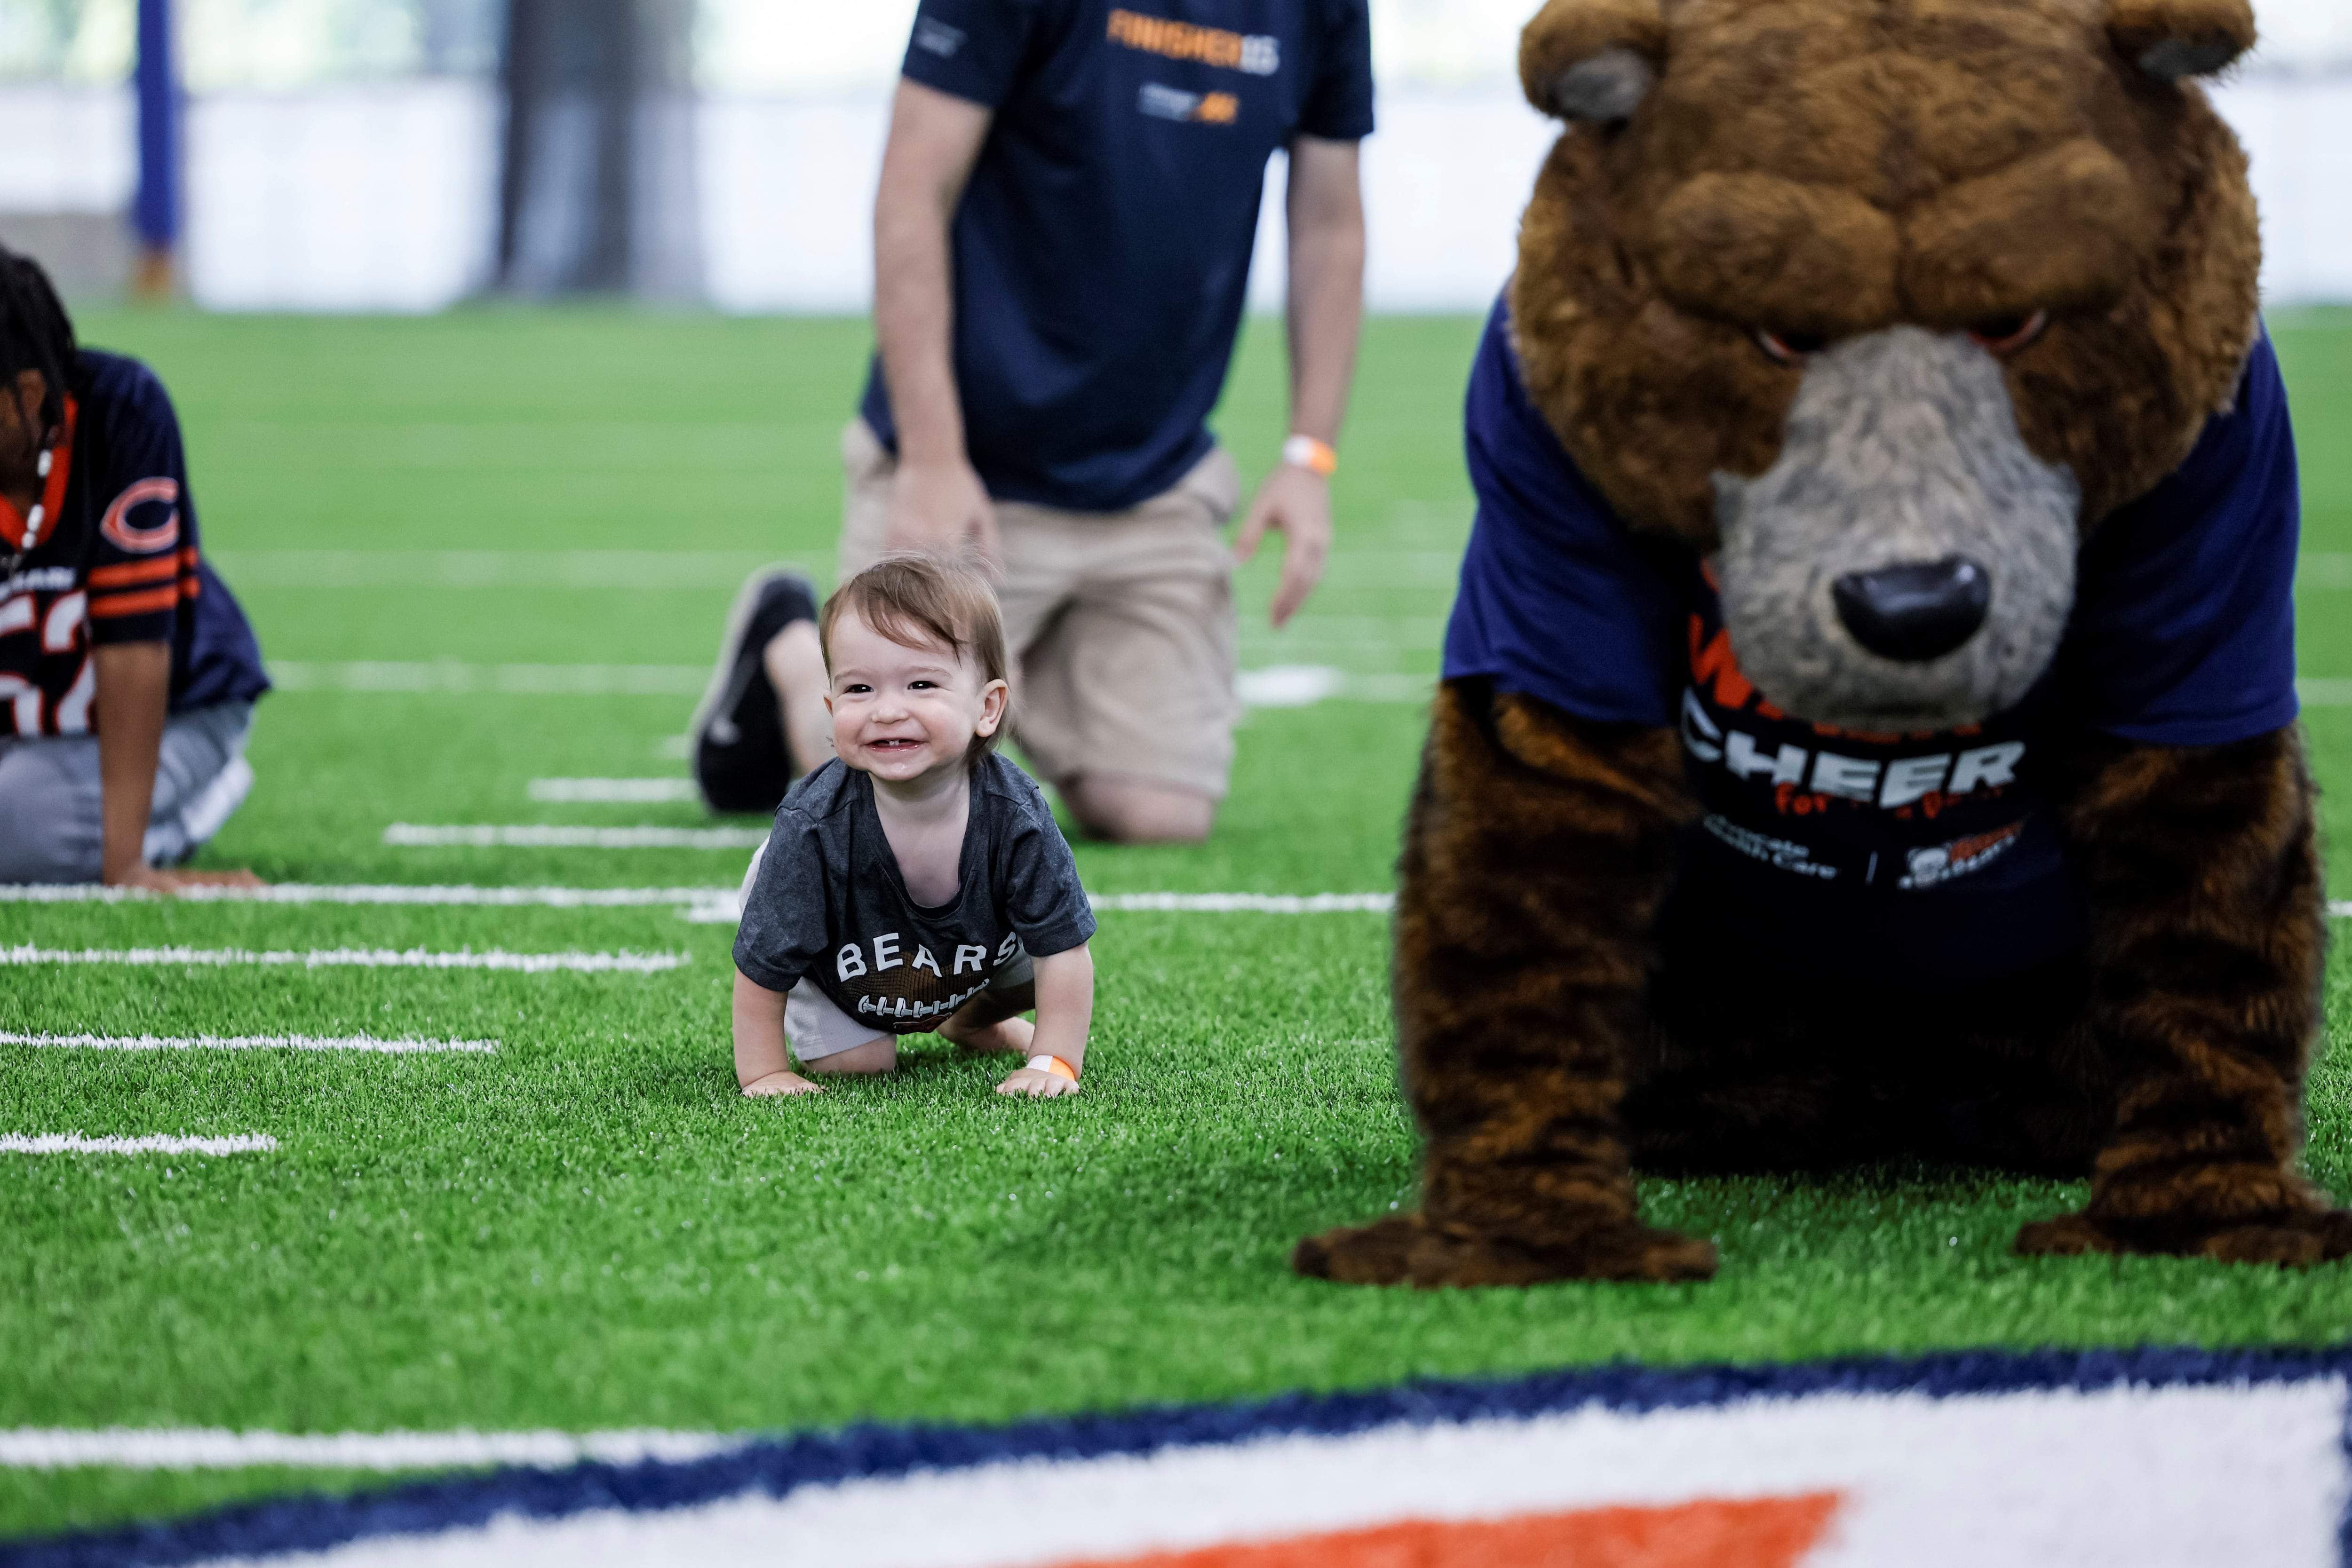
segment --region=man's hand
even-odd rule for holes
[[[1079,1092],[1079,1083],[1056,1073],[1034,1069],[1024,1068],[1013,1073],[998,1086],[996,1093],[1014,1097],[1049,1098]]]
[[[951,551],[965,545],[975,549],[992,570],[1002,561],[994,507],[977,473],[967,461],[954,459],[933,462],[901,461],[895,474],[885,538],[886,548],[894,550]]]
[[[1365,242],[1357,144],[1300,135],[1290,141],[1286,204],[1289,260],[1287,321],[1291,370],[1291,434],[1335,445],[1345,409],[1360,323]],[[1271,622],[1280,629],[1320,581],[1333,534],[1328,480],[1323,475],[1286,462],[1264,481],[1235,542],[1236,555],[1244,562],[1253,556],[1269,527],[1288,536],[1283,571],[1271,608]]]
[[[776,1071],[741,1085],[741,1092],[745,1097],[761,1098],[824,1092],[823,1087],[790,1071]]]
[[[1284,462],[1262,483],[1234,544],[1236,559],[1244,562],[1253,558],[1269,528],[1287,536],[1282,572],[1271,606],[1270,622],[1277,629],[1285,625],[1319,583],[1334,538],[1328,481],[1310,470]]]

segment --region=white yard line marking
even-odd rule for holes
[[[2303,706],[2322,708],[2352,706],[2352,678],[2304,677],[2296,680],[2296,693]]]
[[[2295,586],[2305,589],[2339,590],[2352,588],[2352,553],[2305,551],[2299,557]]]
[[[376,1470],[510,1465],[553,1469],[590,1460],[625,1465],[650,1459],[687,1463],[740,1446],[743,1439],[716,1433],[636,1429],[573,1433],[548,1430],[295,1434],[217,1428],[32,1428],[0,1430],[0,1468],[37,1469],[96,1466],[139,1469],[236,1469],[267,1466]]]
[[[241,587],[279,588],[593,589],[630,591],[733,590],[752,570],[772,562],[772,556],[744,552],[620,550],[496,551],[222,550],[214,554],[225,575]]]
[[[1262,914],[1289,915],[1360,913],[1388,914],[1394,906],[1394,894],[1381,893],[1307,894],[1138,893],[1134,894],[1089,894],[1090,905],[1098,913]],[[733,924],[740,919],[740,894],[731,890],[718,890],[679,911],[680,918],[698,924]]]
[[[2326,914],[2333,918],[2352,918],[2352,901],[2331,901],[2326,906]]]
[[[305,904],[464,906],[628,907],[687,905],[736,892],[730,887],[683,888],[636,887],[488,886],[464,884],[310,884],[284,883],[254,888],[197,886],[173,895],[182,902]],[[93,884],[0,884],[0,903],[112,903],[159,899],[149,892]]]
[[[382,842],[394,847],[518,847],[548,848],[749,850],[766,841],[767,830],[751,828],[683,828],[652,825],[616,827],[530,824],[472,824],[436,825],[395,823],[384,829]]]
[[[527,789],[530,800],[556,803],[651,803],[697,800],[699,795],[692,779],[663,776],[659,778],[556,778],[530,779]]]
[[[676,907],[696,919],[736,919],[736,887],[639,887],[486,886],[465,884],[287,884],[257,888],[192,888],[178,895],[182,902],[306,904],[592,908]],[[1388,893],[1290,894],[1245,893],[1128,893],[1090,894],[1095,909],[1109,912],[1316,914],[1390,912],[1395,896]],[[115,903],[153,898],[152,894],[96,884],[25,885],[0,885],[0,903]],[[2352,916],[2352,904],[2331,905],[2331,914]]]
[[[271,662],[268,673],[280,689],[295,692],[331,691],[351,694],[435,694],[539,695],[696,695],[703,690],[710,674],[706,666],[659,664],[479,664],[446,661]],[[1238,673],[1237,693],[1247,706],[1307,706],[1327,699],[1408,703],[1426,700],[1435,685],[1435,676],[1352,673],[1327,664],[1276,664]],[[1411,642],[1378,636],[1339,637],[1302,630],[1282,646],[1339,650],[1359,648],[1376,653],[1434,649],[1423,622],[1413,622]]]
[[[356,694],[453,693],[543,695],[693,695],[700,694],[710,676],[708,665],[541,664],[469,664],[453,661],[318,663],[272,661],[267,670],[274,685],[286,691],[335,691]]]
[[[111,1136],[88,1137],[79,1134],[0,1134],[0,1152],[36,1155],[75,1154],[130,1155],[152,1154],[198,1154],[209,1155],[275,1152],[279,1146],[274,1138],[261,1134],[240,1134],[213,1137],[173,1135]]]
[[[182,1037],[26,1034],[0,1030],[0,1044],[51,1048],[126,1051],[214,1050],[249,1051],[342,1051],[382,1054],[494,1053],[500,1048],[498,1040],[382,1039],[365,1035],[343,1037],[272,1036],[222,1037],[206,1035]]]
[[[1089,894],[1091,904],[1097,911],[1124,912],[1247,913],[1305,915],[1337,913],[1388,913],[1394,907],[1393,893],[1328,894],[1304,895],[1234,893],[1183,894],[1165,893]]]
[[[498,949],[438,952],[416,948],[404,950],[344,948],[301,951],[263,951],[183,947],[50,949],[27,944],[0,948],[0,965],[125,965],[129,966],[265,967],[470,969],[521,972],[648,973],[675,969],[688,962],[688,955],[580,952],[514,953]]]
[[[588,589],[646,591],[734,589],[753,570],[774,562],[772,556],[754,552],[624,550],[508,551],[442,550],[233,549],[207,552],[239,588]],[[1326,582],[1349,587],[1449,588],[1458,572],[1462,556],[1459,549],[1351,548],[1335,552],[1327,570]],[[1468,513],[1430,513],[1450,529],[1467,530]],[[811,571],[819,581],[830,581],[830,571]],[[2306,573],[2316,558],[2304,556]]]
[[[1262,708],[1304,707],[1334,699],[1380,703],[1413,703],[1429,701],[1434,691],[1435,675],[1355,674],[1327,664],[1276,664],[1238,672],[1235,692],[1245,706]]]

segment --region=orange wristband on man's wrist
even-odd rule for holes
[[[1058,1076],[1073,1082],[1077,1082],[1078,1074],[1069,1064],[1058,1057],[1047,1054],[1041,1054],[1030,1058],[1025,1064],[1028,1069],[1045,1072]]]
[[[1285,463],[1305,468],[1327,479],[1335,474],[1339,464],[1338,455],[1330,445],[1317,438],[1308,435],[1294,434],[1286,440],[1282,449],[1282,458]]]

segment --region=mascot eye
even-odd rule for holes
[[[1828,340],[1822,335],[1793,332],[1779,333],[1759,328],[1756,334],[1757,340],[1765,352],[1777,362],[1788,365],[1797,365],[1828,347]]]
[[[2000,318],[1978,323],[1969,333],[1974,341],[1997,356],[2014,352],[2029,345],[2042,335],[2050,323],[2047,310],[2037,310],[2029,316]]]

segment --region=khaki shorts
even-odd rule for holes
[[[1232,558],[1218,531],[1239,503],[1240,476],[1223,447],[1211,451],[1174,488],[1120,513],[1077,513],[1013,501],[996,506],[1005,566],[999,591],[1014,670],[1013,737],[1039,771],[1058,787],[1085,773],[1137,777],[1220,800],[1226,792],[1236,717],[1237,631],[1231,589]],[[845,580],[882,555],[896,461],[861,418],[848,425],[841,443],[847,481],[839,571]]]

